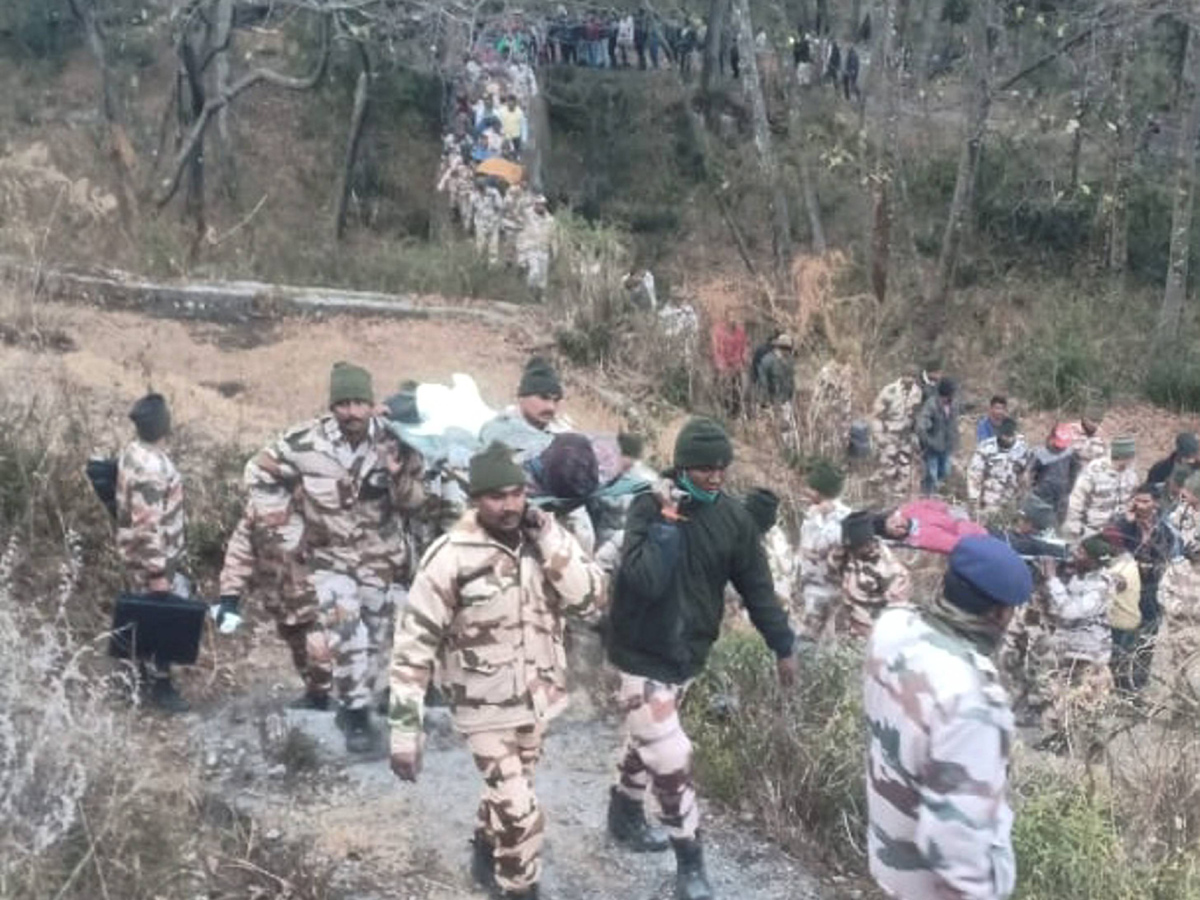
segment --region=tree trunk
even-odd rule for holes
[[[1090,87],[1089,82],[1091,57],[1094,53],[1095,46],[1093,41],[1093,47],[1080,64],[1079,81],[1075,98],[1074,119],[1076,126],[1072,136],[1070,159],[1070,192],[1073,196],[1079,190],[1080,167],[1084,133],[1083,123],[1090,107]]]
[[[346,216],[353,185],[353,172],[359,149],[369,101],[370,71],[369,59],[364,48],[360,44],[359,51],[362,57],[362,67],[357,80],[356,85],[345,156],[341,176],[334,222],[335,239],[340,240],[344,237]]]
[[[216,4],[214,29],[212,35],[212,48],[215,77],[215,94],[222,95],[227,91],[230,81],[230,52],[232,43],[234,0],[217,0]],[[216,133],[218,153],[218,183],[232,197],[236,195],[236,174],[229,123],[229,107],[225,104],[216,114]]]
[[[942,4],[939,0],[923,0],[922,9],[922,20],[920,37],[913,65],[914,71],[914,83],[923,84],[928,78],[938,24],[941,16]]]
[[[783,283],[791,251],[790,220],[786,193],[780,174],[772,143],[771,134],[758,66],[748,0],[735,0],[737,13],[740,46],[747,49],[742,56],[745,84],[751,103],[755,144],[765,182],[771,191],[771,208],[773,257],[777,284]]]
[[[936,333],[941,331],[957,265],[965,219],[970,212],[970,203],[991,104],[990,68],[991,64],[988,37],[988,24],[991,0],[981,0],[975,8],[969,24],[972,82],[967,101],[966,117],[968,122],[967,131],[960,152],[955,188],[943,237],[934,292],[931,298],[932,314],[928,319],[930,329]]]
[[[883,88],[883,117],[882,128],[873,129],[873,170],[869,177],[872,197],[871,246],[871,277],[873,291],[878,302],[885,303],[887,294],[893,220],[891,201],[898,149],[899,120],[898,101],[901,66],[897,46],[902,44],[902,30],[906,24],[908,0],[885,0],[880,23],[875,65],[871,67],[877,70],[876,84]]]
[[[1108,232],[1107,251],[1107,267],[1117,278],[1123,278],[1128,262],[1128,203],[1135,149],[1135,135],[1132,123],[1129,94],[1130,72],[1135,46],[1135,38],[1127,26],[1118,26],[1114,39],[1116,50],[1114,61],[1113,83],[1116,90],[1115,106],[1117,131],[1112,164],[1111,189],[1111,209]]]
[[[113,165],[117,182],[117,194],[122,222],[128,227],[137,212],[137,201],[134,189],[134,170],[136,166],[136,154],[123,123],[117,89],[108,63],[106,42],[100,29],[93,0],[70,0],[71,11],[83,27],[88,48],[96,63],[101,78],[100,108],[106,131],[106,151]]]
[[[701,90],[705,95],[710,92],[716,82],[720,68],[721,43],[731,0],[710,0],[710,4],[707,22],[707,30],[701,78]]]
[[[180,39],[181,72],[179,112],[184,133],[197,121],[205,105],[205,94],[200,65],[189,36],[185,35]],[[187,184],[185,200],[185,215],[193,220],[196,233],[192,249],[194,254],[205,231],[205,197],[204,142],[201,138],[191,149],[186,162]]]
[[[1169,260],[1166,285],[1155,332],[1155,345],[1161,347],[1170,342],[1177,334],[1181,323],[1187,283],[1196,169],[1196,148],[1200,119],[1200,36],[1195,28],[1189,26],[1184,64],[1181,70],[1179,88],[1180,130],[1177,138]]]

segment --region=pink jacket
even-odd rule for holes
[[[948,555],[963,536],[988,534],[986,528],[970,520],[963,511],[954,509],[941,500],[924,499],[912,502],[900,508],[900,512],[912,522],[911,529],[903,543],[914,548]]]
[[[712,353],[714,364],[719,374],[730,374],[741,371],[746,362],[748,347],[747,337],[745,329],[740,323],[730,326],[723,322],[716,322],[712,329]]]

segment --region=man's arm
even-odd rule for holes
[[[752,622],[766,643],[780,660],[791,656],[794,650],[795,635],[788,622],[787,613],[776,599],[773,581],[763,547],[753,526],[747,522],[740,530],[732,560],[730,579],[740,596]]]
[[[118,541],[123,561],[128,568],[143,571],[145,582],[157,590],[168,590],[165,580],[168,561],[165,540],[165,517],[168,511],[169,481],[162,471],[153,467],[121,470],[123,490],[118,493],[128,501],[122,513],[121,526],[118,530]]]
[[[1066,534],[1077,537],[1083,533],[1087,510],[1089,506],[1093,487],[1090,469],[1085,469],[1075,482],[1069,497],[1068,509],[1064,527]]]
[[[1012,892],[1014,864],[1008,833],[1007,791],[1008,737],[998,720],[1003,711],[986,703],[965,708],[958,702],[930,730],[930,760],[922,775],[915,842],[934,877],[941,882],[934,896],[948,898],[1002,900]]]
[[[424,715],[424,698],[443,639],[457,609],[458,600],[454,566],[443,537],[441,545],[435,544],[418,572],[408,596],[408,602],[397,628],[390,674],[391,699],[389,713],[392,753],[417,753]]]
[[[414,513],[422,507],[426,498],[424,486],[424,461],[422,455],[415,449],[397,439],[391,432],[387,430],[384,442],[384,451],[389,477],[389,489],[391,502],[394,508],[404,513]]]
[[[972,455],[968,470],[967,485],[968,501],[973,504],[978,503],[980,497],[982,484],[986,468],[986,460],[982,452],[977,449]]]
[[[605,596],[604,576],[598,564],[587,555],[577,538],[558,522],[552,514],[540,513],[544,521],[534,538],[543,564],[543,570],[549,584],[561,599],[563,612],[591,621],[599,620]]]

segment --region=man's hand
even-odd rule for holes
[[[521,522],[521,528],[524,535],[527,539],[535,542],[547,532],[553,517],[548,513],[530,504],[526,506]]]
[[[217,604],[213,604],[210,608],[211,615],[219,633],[226,635],[234,633],[243,621],[239,613],[239,598],[235,595],[226,595],[221,597]]]
[[[416,782],[421,768],[422,756],[421,744],[423,739],[421,735],[406,735],[402,737],[393,737],[390,756],[390,766],[392,771],[401,781]]]
[[[777,660],[777,675],[780,684],[785,687],[791,687],[795,685],[797,681],[799,673],[799,668],[796,654],[793,652],[791,655]]]

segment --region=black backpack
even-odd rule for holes
[[[114,520],[118,517],[117,500],[118,462],[116,458],[93,457],[88,460],[85,469],[85,473],[95,492]]]

